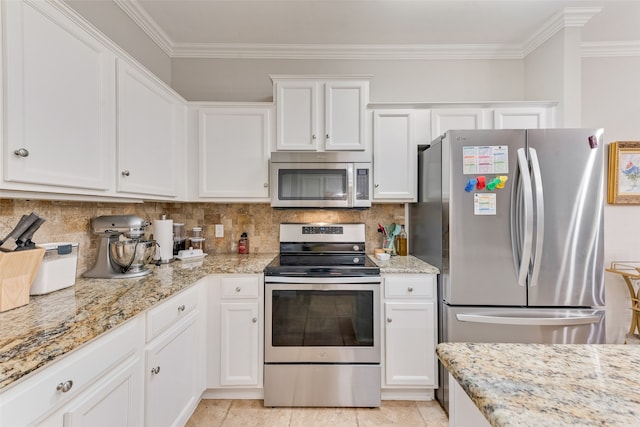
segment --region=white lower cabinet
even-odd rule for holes
[[[135,427],[143,424],[143,413],[144,384],[142,368],[143,362],[144,318],[140,316],[125,323],[102,337],[45,368],[33,376],[19,383],[0,394],[0,426],[24,426],[29,425],[66,427],[89,426],[120,426]]]
[[[450,387],[449,390],[449,427],[465,427],[469,426],[480,427],[489,427],[490,424],[478,408],[451,374],[448,374]]]
[[[400,398],[429,399],[433,398],[433,389],[437,387],[437,367],[435,350],[437,334],[436,276],[427,274],[391,274],[383,276],[384,287],[382,328],[384,340],[383,345],[383,376],[382,380],[383,398],[393,396]]]
[[[202,304],[204,290],[200,283],[175,296],[147,313],[147,340],[151,339],[146,347],[145,381],[146,385],[145,406],[145,425],[151,427],[174,426],[184,425],[199,402],[203,389],[203,379],[205,375],[204,359],[199,357],[205,349],[202,339],[202,331],[206,304]],[[156,333],[166,327],[158,336]]]
[[[263,381],[263,345],[264,339],[263,304],[263,276],[258,274],[244,275],[215,275],[209,285],[209,308],[208,357],[208,389],[226,390],[226,397],[239,396],[240,390],[244,390],[246,396],[261,397]]]

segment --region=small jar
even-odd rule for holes
[[[203,237],[202,234],[202,227],[193,227],[192,230],[192,237],[195,238],[199,238]]]
[[[203,251],[204,253],[205,249],[205,238],[201,237],[193,237],[189,239],[189,247],[195,250],[199,249]]]

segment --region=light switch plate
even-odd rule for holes
[[[224,237],[224,229],[223,224],[215,224],[215,237],[218,238]]]

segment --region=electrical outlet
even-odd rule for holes
[[[216,238],[220,238],[224,237],[224,229],[223,224],[215,224],[215,236]]]

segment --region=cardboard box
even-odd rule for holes
[[[0,312],[9,310],[24,305],[28,304],[30,288],[43,258],[45,252],[44,248],[36,247],[38,248],[28,250],[7,252],[0,252]]]

